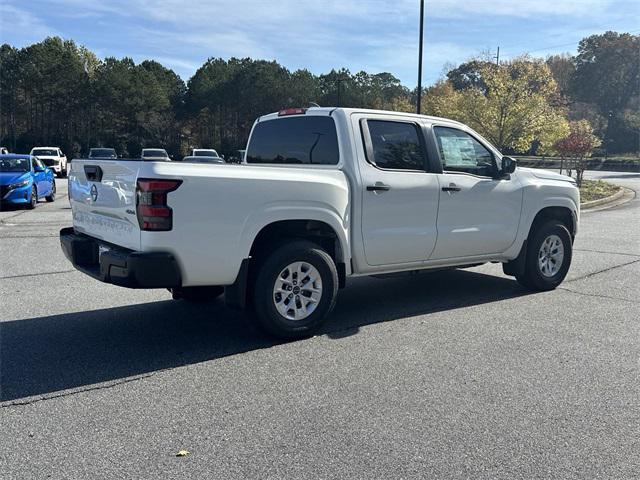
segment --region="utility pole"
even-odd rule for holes
[[[497,48],[497,53],[495,57],[496,59],[496,65],[500,66],[499,65],[500,49],[499,45]]]
[[[418,75],[417,108],[417,113],[420,114],[421,112],[422,83],[422,68],[423,46],[423,35],[424,13],[424,0],[420,0],[420,16],[419,39],[419,47],[418,70]]]

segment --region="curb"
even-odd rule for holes
[[[620,198],[624,195],[624,188],[621,187],[617,192],[610,196],[590,201],[581,203],[581,210],[603,205],[614,201]]]
[[[583,203],[581,203],[580,207],[581,211],[589,210],[598,207],[608,206],[610,204],[616,203],[616,206],[621,204],[626,203],[635,197],[635,192],[632,190],[624,187],[620,187],[620,190],[612,195],[602,198]],[[625,196],[628,196],[629,198],[622,202],[616,202]]]

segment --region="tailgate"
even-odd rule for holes
[[[74,165],[69,177],[69,195],[73,216],[73,225],[75,230],[116,245],[135,250],[140,250],[140,230],[136,214],[136,182],[140,161],[96,160],[74,160]]]

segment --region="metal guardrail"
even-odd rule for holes
[[[633,172],[640,172],[640,160],[636,159],[612,158],[605,159],[603,158],[590,158],[585,161],[587,171],[588,170],[612,171]],[[555,169],[561,167],[561,159],[556,157],[540,157],[514,156],[518,164],[525,167],[542,168],[550,168]],[[565,158],[563,168],[573,167],[573,162]]]

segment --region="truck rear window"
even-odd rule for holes
[[[247,163],[292,164],[315,164],[334,165],[338,163],[339,153],[335,123],[331,117],[323,116],[299,116],[301,117],[285,118],[260,122],[255,126],[251,137],[246,156]]]

